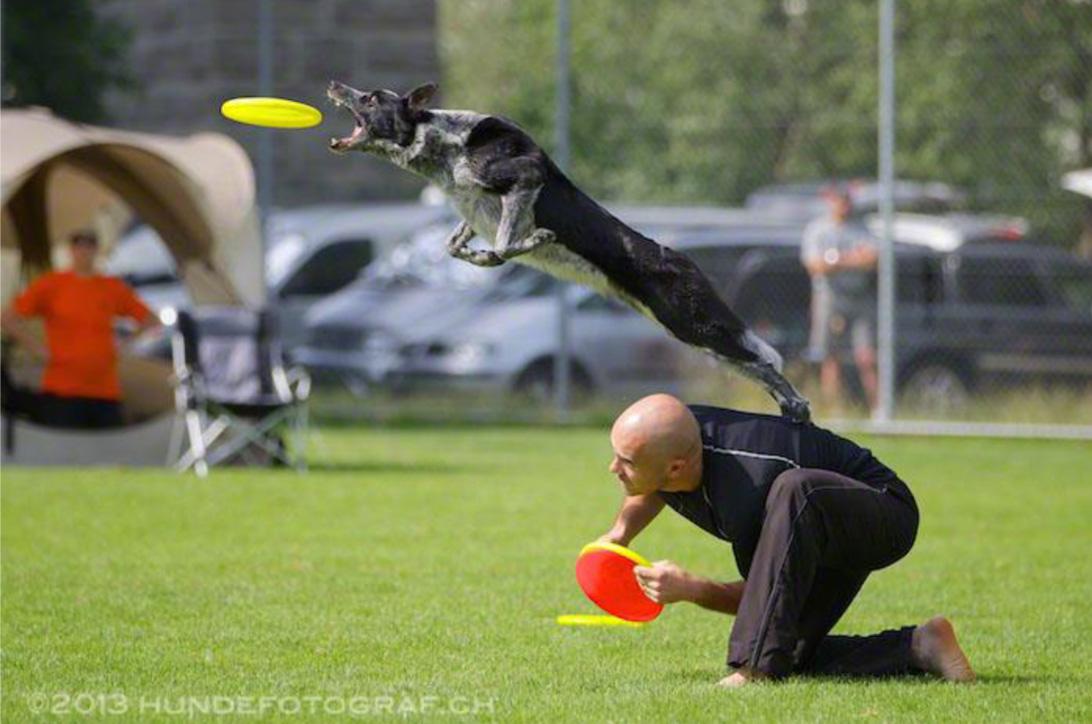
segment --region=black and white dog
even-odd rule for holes
[[[781,358],[777,352],[743,325],[688,256],[649,240],[617,219],[574,185],[527,134],[507,119],[465,111],[431,110],[426,107],[438,87],[433,84],[422,85],[404,96],[389,90],[362,91],[331,81],[326,95],[338,106],[348,109],[356,123],[350,136],[330,140],[333,152],[363,151],[383,158],[430,181],[445,191],[464,219],[446,243],[451,255],[480,266],[494,266],[513,260],[619,298],[658,323],[683,342],[710,353],[763,385],[779,404],[783,414],[803,422],[809,419],[809,404],[781,374]],[[491,244],[491,249],[472,248],[468,242],[476,235]]]

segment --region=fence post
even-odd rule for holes
[[[262,128],[258,130],[257,171],[257,189],[262,259],[261,271],[263,304],[268,304],[268,281],[265,264],[269,241],[269,226],[274,200],[274,180],[275,176],[273,128]],[[258,0],[258,82],[259,96],[274,96],[274,27],[273,0]]]
[[[570,131],[569,127],[570,109],[570,23],[569,0],[557,0],[557,14],[556,121],[556,162],[563,171],[568,172],[570,151]],[[567,284],[559,283],[557,292],[558,322],[557,338],[558,346],[557,362],[554,366],[554,387],[557,416],[560,421],[568,419],[569,407],[571,345],[569,311],[567,299]]]
[[[878,406],[873,415],[877,421],[886,422],[892,420],[894,408],[895,380],[895,262],[893,233],[894,199],[895,97],[895,71],[894,0],[881,0],[879,18],[879,99],[878,118],[879,206],[882,222],[878,271],[878,375],[879,379]]]

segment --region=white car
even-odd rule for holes
[[[303,342],[305,336],[304,317],[316,302],[348,285],[375,259],[384,255],[410,234],[423,227],[440,222],[454,223],[454,215],[445,206],[414,203],[369,203],[313,206],[273,212],[269,221],[265,259],[269,303],[277,309],[283,344],[289,350]],[[154,310],[185,308],[193,305],[186,290],[179,280],[174,261],[156,232],[148,226],[139,226],[121,239],[104,265],[107,272],[125,278]]]
[[[375,264],[364,278],[315,307],[309,318],[309,340],[294,358],[319,378],[342,382],[356,392],[374,385],[404,389],[438,388],[528,392],[547,396],[551,390],[558,349],[559,310],[556,280],[517,263],[484,270],[447,257],[438,234],[424,234],[399,251],[414,263],[400,265],[403,284],[389,283],[399,278],[393,267],[387,285],[372,277],[385,263]],[[578,391],[669,389],[679,382],[682,367],[696,356],[659,326],[623,304],[599,296],[584,288],[569,288],[572,382]],[[655,209],[633,209],[623,217],[660,241],[686,250],[722,290],[726,287],[741,255],[756,247],[799,247],[801,225],[766,222],[731,210]],[[456,284],[454,272],[473,276]]]

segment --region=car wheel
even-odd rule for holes
[[[902,394],[905,405],[915,410],[940,415],[958,411],[965,407],[969,400],[969,385],[964,375],[957,369],[950,365],[942,363],[926,363],[915,368],[908,376],[902,386]]]
[[[518,376],[513,386],[515,392],[540,402],[548,402],[554,398],[554,360],[540,360],[526,367]],[[570,393],[575,398],[582,397],[591,394],[593,386],[590,379],[586,372],[576,362],[570,362]]]

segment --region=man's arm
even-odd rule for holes
[[[134,334],[139,335],[149,330],[157,328],[161,326],[160,320],[156,314],[151,313],[138,322]]]
[[[846,269],[870,269],[875,267],[878,260],[878,251],[874,244],[864,243],[856,246],[849,251],[841,255],[837,268]]]
[[[119,298],[118,314],[131,318],[137,324],[133,334],[137,335],[161,325],[157,315],[145,304],[131,287],[117,279],[117,287]]]
[[[40,359],[44,359],[49,355],[41,339],[28,328],[23,317],[10,305],[0,312],[0,329],[15,339],[18,343]]]
[[[666,604],[682,601],[689,601],[709,610],[736,616],[744,591],[745,581],[722,583],[689,573],[671,561],[658,561],[650,567],[637,566],[633,568],[639,584],[646,595],[655,602]]]
[[[628,496],[624,498],[622,506],[617,515],[613,526],[600,540],[626,546],[656,517],[663,508],[665,503],[662,497],[655,493],[644,495]]]
[[[821,225],[813,222],[805,228],[801,249],[801,262],[811,277],[824,276],[828,270],[828,266],[823,260],[822,252]]]

